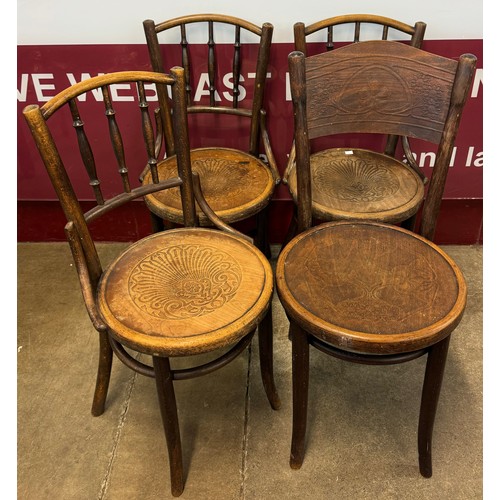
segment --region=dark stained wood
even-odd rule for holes
[[[111,73],[85,80],[62,91],[42,106],[28,104],[23,113],[67,219],[65,230],[79,279],[84,303],[91,321],[99,336],[99,360],[91,414],[98,416],[104,412],[114,355],[128,367],[142,375],[155,378],[169,456],[172,495],[177,496],[183,492],[184,476],[179,428],[173,382],[208,374],[228,364],[247,348],[258,328],[263,384],[271,406],[277,410],[280,403],[273,376],[271,301],[273,293],[273,274],[269,261],[250,239],[229,226],[216,215],[204,198],[198,175],[192,171],[187,119],[187,99],[184,70],[178,66],[169,73],[134,71]],[[179,217],[185,227],[158,232],[132,244],[103,270],[92,235],[92,223],[101,216],[138,198],[148,196],[158,191],[167,192],[177,190]],[[64,160],[73,166],[83,163],[96,197],[96,206],[84,212],[72,186],[67,167],[59,153],[59,139],[52,135],[50,118],[60,110],[61,122],[69,106],[67,129],[76,131],[73,150],[65,153]],[[94,129],[101,130],[96,123],[83,123],[79,111],[89,100],[79,98],[97,90],[103,91],[103,113],[95,118],[108,123],[108,154],[93,158],[92,140],[104,141],[107,134],[91,134]],[[174,169],[169,177],[159,179],[156,173],[158,141],[169,121],[173,132],[172,146],[176,153]],[[137,85],[138,104],[135,112],[120,115],[113,105],[111,85],[124,83]],[[213,351],[220,348],[226,350],[207,363],[175,371],[170,369],[169,356],[186,356]],[[144,145],[142,158],[125,158],[124,137]],[[143,185],[129,174],[131,160],[138,172],[147,163],[151,181]],[[144,83],[155,84],[160,106],[153,110],[144,91]],[[195,201],[201,208],[200,217],[206,217],[217,229],[198,228]],[[116,186],[100,186],[104,170],[115,172]],[[137,133],[129,137],[121,134],[119,126],[124,123]],[[69,134],[59,134],[66,150],[70,140]],[[172,96],[172,107],[164,108],[169,88]],[[138,353],[143,355],[149,362],[138,361]],[[104,193],[112,193],[106,200]]]
[[[294,52],[289,56],[292,98],[296,113],[296,160],[290,171],[299,178],[288,182],[294,199],[303,196],[307,200],[311,184],[315,184],[315,194],[321,202],[311,199],[312,217],[324,220],[353,219],[361,218],[394,223],[399,223],[416,214],[422,204],[424,196],[424,182],[411,168],[389,156],[385,159],[379,153],[355,148],[346,148],[344,156],[339,150],[323,152],[324,160],[319,161],[319,153],[311,160],[308,140],[333,134],[354,133],[377,133],[417,138],[437,145],[436,160],[427,192],[421,233],[432,240],[458,126],[472,80],[476,59],[474,55],[464,54],[456,61],[432,54],[398,42],[382,41],[368,41],[349,45],[332,51],[306,58],[302,53]],[[338,207],[338,196],[346,198],[346,185],[353,205],[347,212]],[[373,203],[375,198],[384,199],[376,209]],[[324,209],[325,204],[329,205],[330,213]],[[406,179],[398,175],[406,171]],[[324,208],[316,210],[320,204]]]
[[[450,336],[461,320],[466,304],[467,289],[462,273],[450,257],[432,242],[454,143],[464,105],[468,96],[476,61],[475,55],[465,54],[455,61],[397,42],[381,40],[355,43],[306,58],[303,52],[293,51],[289,56],[291,92],[294,110],[295,144],[286,173],[289,187],[297,208],[276,267],[277,292],[289,318],[293,356],[293,418],[290,466],[301,468],[305,451],[309,346],[344,361],[381,365],[406,362],[427,354],[427,364],[422,393],[418,434],[419,468],[424,478],[432,475],[432,433]],[[348,132],[388,134],[390,139],[384,154],[355,148],[329,149],[311,154],[310,139]],[[436,160],[424,200],[424,181],[413,161],[405,166],[390,155],[399,135],[406,155],[412,156],[407,138],[417,138],[437,145]],[[296,38],[305,39],[305,26],[295,26]],[[416,215],[423,202],[420,225],[415,225]],[[312,227],[316,219],[336,220]],[[407,229],[376,221],[402,223]],[[327,43],[331,49],[331,32]]]
[[[294,244],[284,249],[279,278],[284,279],[281,297],[285,302],[290,315],[305,328],[331,344],[345,350],[370,354],[385,354],[416,351],[434,344],[456,327],[466,303],[466,287],[464,279],[456,264],[440,249],[413,233],[394,227],[374,224],[326,223],[316,230],[299,235]],[[317,297],[329,297],[322,300]]]
[[[467,287],[460,269],[445,252],[428,240],[413,232],[391,225],[372,222],[349,221],[323,223],[299,234],[281,251],[276,268],[276,284],[279,297],[289,318],[292,344],[293,418],[290,466],[295,469],[300,468],[304,459],[308,396],[309,358],[309,345],[340,360],[358,363],[384,365],[406,362],[427,354],[427,365],[422,394],[418,438],[420,473],[427,478],[432,475],[431,449],[432,434],[450,335],[459,324],[466,306]]]
[[[208,183],[212,185],[233,183],[230,196],[232,209],[230,214],[219,212],[218,206],[225,203],[226,191],[222,189],[213,191],[206,197],[218,216],[229,222],[241,221],[257,214],[266,207],[274,191],[274,186],[280,182],[280,177],[268,135],[263,106],[273,27],[269,22],[259,26],[239,18],[216,14],[198,14],[176,18],[155,24],[151,19],[143,22],[152,70],[163,73],[166,68],[180,63],[185,71],[189,113],[202,113],[215,115],[237,115],[249,120],[248,150],[233,152],[235,171],[229,177],[221,178],[214,177],[216,171],[210,170],[209,180],[204,179],[203,169],[199,169],[202,185]],[[190,58],[188,28],[194,29],[203,30],[207,33],[207,51],[206,68],[209,84],[209,103],[193,103],[192,84],[195,69]],[[251,62],[256,77],[252,80],[246,79],[245,86],[248,93],[253,96],[251,101],[239,101],[240,92],[239,87],[243,60],[242,41],[243,35],[252,35],[258,45],[258,53],[255,61]],[[169,30],[180,29],[181,61],[163,60],[159,37]],[[172,223],[179,223],[179,215],[176,206],[169,203],[171,199],[164,199],[161,195],[148,197],[148,206],[154,215]],[[248,197],[244,194],[247,189],[255,191],[256,186],[245,184],[247,178],[241,179],[238,164],[248,162],[248,155],[253,156],[252,164],[255,171],[259,171],[257,184],[265,189],[254,197],[253,205],[249,205]],[[229,26],[234,28],[233,56],[225,62],[218,55],[218,40],[221,30]],[[217,93],[221,94],[225,90],[219,87],[222,72],[232,73],[232,106],[225,106],[216,100]],[[198,154],[206,154],[205,158],[199,160],[208,164],[218,161],[217,148],[201,148]],[[257,238],[258,247],[268,252],[267,232],[258,224],[261,218],[257,218],[257,233],[265,239]],[[273,178],[271,186],[258,182],[262,176]],[[145,171],[142,177],[144,183],[151,182],[151,176]],[[267,163],[259,157],[262,144],[267,158]],[[172,124],[166,124],[165,129],[166,135],[172,134]],[[161,178],[170,173],[160,171],[166,165],[161,163],[159,177]],[[202,225],[210,225],[210,221],[202,217],[200,221]],[[220,147],[223,152],[224,137],[220,134]],[[167,156],[172,156],[174,151],[166,147]],[[241,193],[241,198],[236,197],[237,193]],[[154,227],[160,227],[156,221]]]
[[[409,147],[405,152],[411,159],[407,162],[422,180],[418,185],[418,197],[405,199],[402,203],[399,191],[391,193],[390,197],[395,196],[394,200],[388,199],[388,206],[380,212],[363,203],[367,197],[371,200],[373,196],[373,179],[368,180],[366,176],[361,179],[353,178],[351,170],[344,174],[343,162],[333,161],[328,157],[314,156],[314,168],[321,172],[324,168],[335,174],[328,185],[333,185],[338,178],[345,175],[345,182],[351,183],[358,194],[353,200],[355,206],[346,211],[337,206],[338,197],[332,195],[331,202],[318,203],[316,197],[324,197],[328,200],[332,193],[329,189],[323,190],[321,181],[318,190],[313,187],[312,200],[312,217],[323,221],[361,218],[395,223],[404,221],[409,228],[413,228],[413,216],[418,209],[423,198],[424,186],[427,180],[421,173],[417,165],[412,161],[411,151]],[[310,56],[308,37],[314,34],[316,40],[321,32],[326,40],[325,51],[337,49],[335,38],[336,29],[343,29],[344,36],[340,39],[344,45],[346,29],[352,31],[351,42],[355,44],[367,39],[365,28],[376,28],[380,33],[380,39],[385,40],[392,39],[420,48],[424,37],[426,24],[420,21],[412,25],[387,17],[369,14],[349,14],[327,18],[306,26],[302,21],[294,24],[294,38],[295,50]],[[296,152],[294,143],[291,150],[282,182],[288,184],[293,200],[297,197],[298,184],[295,160]],[[384,155],[392,158],[395,154],[399,136],[391,132],[384,132],[387,137]],[[329,117],[327,111],[332,103],[318,102],[317,112],[325,114],[325,120],[331,119],[334,124],[340,124],[342,120],[337,115]],[[362,99],[368,97],[370,104],[366,109],[370,108],[374,96],[357,92],[356,81],[352,93],[353,103],[363,107]],[[304,222],[298,223],[296,211],[291,220],[285,244],[295,234],[297,229]],[[408,168],[400,162],[399,167],[389,160],[383,160],[380,169],[387,172],[385,163],[389,162],[391,171],[395,166],[397,175]],[[357,159],[359,148],[346,149],[352,157],[351,164],[364,165],[364,159]],[[404,187],[405,181],[399,184],[402,192],[413,189],[415,180],[409,173],[406,177],[411,186]],[[366,80],[367,75],[357,73],[357,66],[352,65],[352,79]],[[375,156],[369,160],[369,165],[376,165],[383,157]],[[313,129],[311,123],[309,138],[319,135]],[[348,106],[343,108],[347,114],[356,112]],[[350,88],[351,81],[342,79],[343,83]],[[331,74],[338,78],[337,67]],[[315,98],[307,98],[314,106]],[[307,114],[313,113],[308,104]],[[322,81],[325,89],[330,84]],[[373,126],[378,129],[378,118]],[[372,87],[378,86],[378,82],[373,82]],[[383,82],[381,88],[385,88],[387,82]],[[369,185],[362,187],[367,179]],[[359,117],[368,117],[367,113]],[[312,172],[313,180],[316,172]],[[380,191],[376,197],[382,196]],[[365,130],[355,130],[360,133]]]

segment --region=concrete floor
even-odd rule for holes
[[[450,246],[445,248],[463,270],[469,285],[468,307],[461,324],[453,334],[434,432],[433,453],[434,476],[428,480],[419,475],[416,440],[419,402],[425,359],[389,367],[355,365],[336,360],[313,349],[311,360],[310,408],[305,462],[298,472],[288,468],[291,427],[291,354],[287,320],[276,296],[274,303],[275,337],[275,376],[283,408],[274,412],[267,403],[260,378],[255,344],[230,365],[203,378],[176,383],[186,477],[183,499],[407,499],[483,499],[482,424],[482,246]],[[87,316],[67,243],[20,243],[18,248],[18,434],[17,495],[21,500],[157,499],[170,497],[168,459],[153,380],[134,373],[115,360],[105,414],[96,418],[90,412],[97,358],[97,336]],[[122,248],[123,244],[100,244],[105,261]]]

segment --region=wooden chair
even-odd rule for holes
[[[265,23],[260,27],[242,19],[219,14],[197,14],[168,20],[157,24],[152,20],[145,20],[143,24],[153,71],[161,72],[175,64],[182,65],[186,72],[186,88],[188,95],[188,113],[197,115],[193,126],[201,123],[205,134],[197,132],[196,137],[198,143],[192,152],[192,167],[201,177],[207,201],[216,213],[227,223],[235,223],[255,216],[257,232],[256,244],[269,255],[266,215],[265,210],[280,179],[266,127],[266,113],[263,107],[264,95],[273,29],[271,23]],[[164,221],[168,223],[182,223],[182,215],[179,198],[168,192],[158,192],[146,196],[146,203],[151,211],[155,230],[162,230]],[[191,56],[189,34],[198,35],[207,32],[206,62],[199,58],[193,63]],[[196,83],[205,72],[208,79],[206,97],[195,100]],[[168,178],[176,170],[175,159],[162,163],[158,172],[160,179]],[[222,147],[239,134],[246,135],[248,142],[246,147]],[[163,125],[167,136],[166,156],[172,156],[171,126],[168,122]],[[159,35],[174,43],[174,35],[179,42],[179,50],[175,53],[175,46],[160,44]],[[211,225],[209,220],[200,210],[199,217],[201,226]],[[144,185],[152,182],[151,173],[147,170],[142,176]],[[233,44],[217,42],[231,35],[232,30]],[[266,161],[260,158],[261,142],[264,148]],[[224,105],[224,100],[228,94],[232,101]],[[227,78],[230,74],[230,89]]]
[[[412,228],[415,222],[414,215],[422,200],[423,190],[427,180],[410,154],[408,162],[416,174],[412,172],[407,173],[407,168],[401,169],[400,162],[393,162],[399,137],[392,134],[385,137],[380,135],[377,139],[372,135],[365,138],[354,137],[351,142],[359,147],[351,148],[346,141],[345,137],[323,142],[316,146],[317,153],[311,159],[313,186],[312,190],[314,217],[320,221],[354,219],[361,218],[396,223],[408,219],[405,226]],[[369,14],[351,14],[337,16],[322,20],[306,26],[301,22],[294,23],[294,49],[308,56],[335,49],[346,44],[375,39],[400,41],[420,49],[425,34],[426,24],[420,21],[410,25],[391,18]],[[293,144],[283,176],[283,183],[287,184],[293,200],[297,198],[297,185],[295,161],[295,147]],[[384,174],[376,175],[369,180],[356,178],[356,171],[370,169],[369,165],[378,165],[382,173],[388,170],[394,173],[400,183],[397,189],[393,185],[388,188],[380,185],[388,182]],[[295,235],[297,230],[295,209],[284,244]],[[342,168],[343,149],[349,151],[353,170]],[[374,208],[371,202],[374,195],[375,190],[380,198],[384,198],[384,205]],[[339,202],[337,190],[341,190],[351,185],[348,195],[343,195],[343,202]],[[415,194],[415,186],[419,186],[416,198],[410,200],[408,190]],[[380,152],[368,151],[380,141]],[[406,138],[404,140],[405,151],[409,153]],[[360,140],[366,145],[362,150],[359,146]],[[353,42],[337,42],[346,39]],[[325,176],[330,178],[325,182]],[[347,203],[346,196],[351,202]]]
[[[455,61],[395,42],[385,41],[367,41],[308,58],[299,52],[290,53],[289,60],[297,153],[299,234],[281,251],[276,268],[277,291],[290,321],[293,363],[293,426],[290,464],[292,468],[300,468],[304,460],[309,376],[309,345],[345,361],[382,365],[400,363],[428,355],[421,402],[418,438],[420,473],[427,478],[432,474],[431,447],[433,426],[451,333],[460,322],[466,303],[466,284],[459,268],[447,254],[432,242],[449,162],[462,111],[467,98],[477,58],[469,53]],[[311,227],[312,209],[309,138],[340,131],[358,129],[420,138],[439,145],[436,161],[423,208],[419,234],[394,225],[372,221],[333,221]],[[346,168],[351,160],[345,155]],[[385,89],[392,99],[385,99]]]
[[[103,414],[114,355],[126,365],[141,374],[155,379],[169,454],[172,495],[179,496],[184,486],[181,445],[173,382],[207,374],[229,363],[248,346],[258,325],[262,380],[272,408],[277,409],[280,404],[273,380],[271,299],[273,290],[273,275],[269,262],[249,239],[220,221],[213,213],[202,196],[197,174],[192,177],[187,122],[184,71],[176,67],[170,74],[135,71],[112,73],[83,81],[65,89],[42,106],[28,105],[23,112],[68,221],[65,229],[80,281],[84,302],[93,325],[99,334],[100,350],[97,378],[91,413],[96,416]],[[132,244],[103,271],[92,235],[92,226],[95,220],[126,203],[159,190],[180,190],[185,227],[154,234]],[[170,178],[133,188],[133,182],[147,160],[154,178],[161,166],[155,159],[154,128],[147,99],[165,101],[169,87],[173,94],[173,139],[179,172],[173,172]],[[75,192],[82,188],[70,180],[83,161],[97,202],[94,208],[84,213]],[[171,369],[169,358],[216,351],[216,358],[203,365],[179,370]],[[133,90],[137,86],[137,99],[120,118],[122,134],[119,127],[119,110],[125,111],[123,103],[113,102],[113,87],[119,83],[121,93],[126,83]],[[220,229],[195,227],[195,199],[206,216]],[[136,145],[143,142],[142,154],[131,155],[132,161],[124,154],[130,151],[128,144]],[[152,365],[138,361],[129,350],[152,357]],[[109,151],[101,150],[109,126]],[[101,114],[87,114],[93,105],[102,107]],[[102,103],[90,103],[95,95],[102,96]],[[70,143],[71,124],[76,133],[74,143]],[[118,182],[109,179],[114,169]],[[100,180],[106,178],[110,181],[107,187]],[[137,111],[128,111],[133,104]],[[160,105],[160,113],[167,110]]]

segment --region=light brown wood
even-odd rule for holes
[[[247,348],[258,328],[260,361],[262,382],[271,407],[278,410],[280,400],[274,384],[272,350],[272,315],[273,273],[268,260],[249,238],[223,222],[208,205],[199,186],[199,175],[192,171],[190,146],[187,123],[187,104],[184,69],[174,67],[170,73],[132,71],[108,74],[82,81],[64,90],[42,106],[28,105],[23,112],[68,222],[65,229],[79,279],[84,303],[91,321],[99,336],[99,358],[92,414],[99,417],[104,411],[114,357],[139,374],[155,378],[169,457],[171,494],[178,497],[185,487],[176,400],[173,382],[211,373],[232,361]],[[140,197],[177,190],[179,216],[185,227],[161,232],[137,241],[112,261],[104,271],[92,235],[92,221]],[[172,139],[176,154],[174,166],[168,177],[159,180],[156,155],[157,137],[163,129],[167,113],[172,125]],[[96,206],[84,213],[71,182],[68,165],[73,176],[75,166],[83,165],[96,200]],[[140,180],[129,174],[128,141],[134,145],[144,143],[144,159],[151,174],[151,182],[138,186]],[[110,85],[124,83],[137,88],[138,96],[135,112],[119,113],[115,110]],[[170,368],[169,356],[189,356],[221,349],[210,362],[176,370]],[[103,92],[103,111],[84,123],[79,110],[94,101],[85,97],[87,92]],[[161,106],[156,112],[150,107],[144,83],[155,83]],[[217,229],[196,228],[195,198],[205,216]],[[172,112],[164,107],[168,87],[172,93]],[[111,176],[101,174],[112,167],[118,180],[113,187]],[[100,155],[93,155],[95,142],[99,143]],[[109,129],[108,142],[105,134],[91,132],[104,130]],[[124,123],[130,133],[122,135],[121,127]],[[57,112],[59,120],[46,121]],[[59,133],[52,134],[53,122]],[[131,155],[139,166],[141,159]],[[110,182],[102,187],[101,178]],[[120,224],[119,216],[112,220]]]
[[[273,291],[272,271],[266,258],[250,243],[239,237],[215,230],[182,228],[155,234],[128,248],[106,271],[100,283],[98,294],[98,306],[103,319],[122,344],[149,354],[165,356],[176,356],[206,352],[233,344],[257,327],[268,307]]]
[[[203,192],[208,203],[218,216],[228,223],[232,223],[253,216],[265,207],[269,202],[274,192],[274,179],[268,168],[260,161],[251,155],[237,150],[225,148],[199,148],[191,151],[191,162],[193,170],[199,174]],[[183,224],[183,215],[179,190],[160,191],[145,197],[146,203],[150,209],[161,217],[176,223]],[[159,180],[164,180],[177,174],[176,157],[172,157],[162,161],[158,165]],[[197,210],[201,226],[212,225],[201,209]],[[144,178],[144,184],[152,183],[151,173],[147,172]]]

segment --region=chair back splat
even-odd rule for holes
[[[185,69],[190,129],[196,139],[192,166],[200,175],[207,201],[220,218],[229,223],[238,222],[255,217],[256,244],[269,254],[265,210],[274,192],[275,185],[281,181],[267,130],[264,98],[273,28],[269,22],[259,26],[239,18],[217,14],[195,14],[156,23],[152,20],[144,20],[143,25],[153,71],[164,72],[166,66],[180,65]],[[182,223],[177,199],[157,192],[145,198],[150,210],[155,230],[161,230],[167,225]],[[163,128],[166,138],[166,158],[173,156],[172,125],[167,120]],[[164,160],[159,167],[159,178],[168,177],[175,168],[175,160]],[[141,176],[143,183],[150,183],[153,175],[147,168]],[[209,221],[200,210],[200,225],[211,225]],[[206,42],[206,50],[193,43],[192,40]],[[262,146],[265,159],[260,158]],[[248,142],[241,144],[243,138]]]
[[[105,74],[75,84],[62,91],[42,106],[28,105],[23,112],[67,220],[65,230],[78,274],[84,302],[93,325],[99,336],[99,359],[92,411],[96,417],[104,412],[113,358],[117,358],[134,371],[155,379],[169,456],[171,493],[177,497],[185,487],[179,426],[173,381],[202,376],[226,365],[246,349],[258,327],[262,381],[271,406],[276,409],[281,405],[274,383],[272,361],[272,312],[273,274],[268,260],[249,238],[229,226],[215,214],[204,198],[198,174],[192,171],[187,119],[187,99],[184,70],[177,66],[168,73],[129,71]],[[159,191],[166,192],[176,191],[184,227],[153,234],[133,243],[104,268],[92,235],[94,222],[132,201]],[[172,112],[172,145],[176,160],[176,170],[167,178],[159,178],[157,152],[164,124],[169,122]],[[214,352],[210,361],[183,369],[171,369],[170,358],[212,352],[220,349],[224,352]],[[115,99],[116,85],[137,89],[135,103],[122,103]],[[142,186],[137,178],[147,163],[153,181]],[[216,228],[199,228],[197,222],[199,209]],[[92,208],[84,210],[80,201],[92,196],[96,202]],[[88,178],[87,190],[81,187],[81,175]],[[161,103],[157,109],[152,110],[148,102]],[[170,95],[172,108],[165,106]],[[101,112],[95,112],[94,106],[101,107]],[[113,220],[120,220],[118,211]]]
[[[309,57],[296,51],[289,55],[290,80],[295,122],[296,170],[296,201],[298,209],[298,232],[281,251],[276,268],[277,292],[289,319],[292,345],[293,415],[290,467],[300,468],[304,459],[307,414],[310,346],[344,361],[378,365],[394,364],[428,356],[422,390],[418,432],[419,469],[424,478],[432,475],[432,433],[451,334],[459,325],[466,306],[467,288],[463,275],[454,261],[432,241],[452,150],[463,108],[469,93],[476,60],[472,54],[464,54],[456,61],[393,41],[378,40],[357,43]],[[324,163],[313,168],[310,139],[350,132],[390,134],[423,140],[437,145],[436,161],[428,187],[417,232],[359,213],[349,217],[345,214],[363,198],[367,212],[383,214],[391,221],[397,210],[387,204],[387,194],[396,192],[406,178],[414,179],[413,190],[406,193],[414,198],[419,186],[411,168],[402,164],[391,170],[391,164],[367,151],[348,148],[329,150]],[[338,202],[333,220],[313,226],[313,219],[321,214],[326,202],[318,194],[318,185],[328,186],[326,193]],[[421,203],[421,198],[416,205],[399,208],[398,220],[411,216]]]

